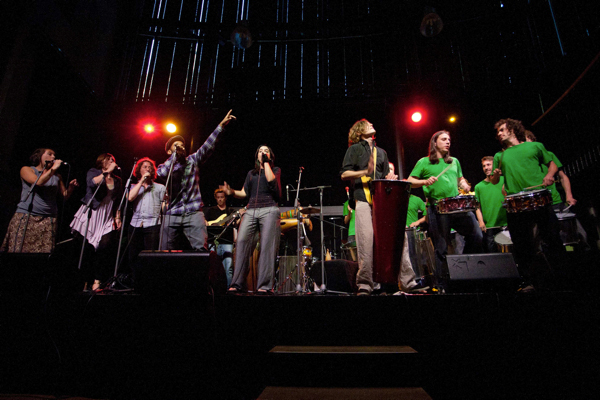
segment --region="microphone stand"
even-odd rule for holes
[[[303,292],[307,291],[307,282],[305,270],[303,266],[302,260],[303,254],[301,242],[301,236],[300,226],[302,222],[301,219],[301,214],[299,210],[299,194],[301,182],[302,173],[304,168],[300,166],[299,171],[298,184],[296,192],[296,196],[294,202],[294,207],[296,215],[297,221],[297,259],[298,281],[296,287],[296,292]]]
[[[162,250],[163,234],[164,228],[163,217],[164,213],[163,209],[167,209],[165,206],[167,202],[164,197],[161,203],[161,207],[159,219],[159,222],[161,226],[160,231],[159,245],[158,250]],[[173,170],[176,160],[176,150],[171,158],[173,158],[165,184],[166,191],[165,192],[165,196],[168,193],[169,185],[172,175]],[[170,194],[169,196],[169,202],[170,200]]]
[[[26,217],[23,235],[20,246],[19,253],[22,253],[26,232],[28,227],[28,223],[30,218],[33,206],[33,197],[35,196],[32,196],[32,201],[29,207],[28,208],[27,216]],[[27,201],[27,200],[32,193],[42,175],[46,169],[44,168],[33,184],[28,192],[25,200],[23,201]],[[17,240],[15,240],[15,242],[13,252],[16,252],[16,246]],[[17,230],[17,238],[18,236],[19,227]]]
[[[101,181],[98,184],[93,194],[85,206],[87,210],[87,217],[84,236],[80,254],[78,265],[78,270],[81,270],[82,261],[84,252],[85,245],[87,238],[89,223],[91,216],[91,206],[90,208],[91,203],[98,191],[101,186],[104,182],[106,177],[103,172]]]
[[[122,223],[120,235],[118,245],[117,257],[116,258],[114,274],[112,280],[114,285],[117,275],[118,269],[120,262],[120,257],[123,235],[124,234],[127,209],[129,202],[128,198],[130,189],[131,179],[134,173],[137,162],[137,157],[134,157],[134,164],[128,179],[126,183],[124,192],[119,206],[116,210],[120,210],[124,202],[125,202],[121,218]]]

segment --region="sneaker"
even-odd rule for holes
[[[417,284],[407,289],[402,290],[403,292],[408,293],[426,293],[430,288],[430,286],[423,286],[423,284],[421,283],[417,283]]]
[[[366,289],[359,289],[357,295],[358,296],[370,296],[371,293]]]
[[[524,284],[521,284],[517,291],[519,293],[534,293],[536,290],[534,286],[530,284],[522,283]]]

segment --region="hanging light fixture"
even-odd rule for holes
[[[426,37],[433,37],[437,35],[442,31],[443,27],[443,22],[441,18],[433,7],[425,7],[425,14],[423,18],[421,23],[420,30],[421,34]]]

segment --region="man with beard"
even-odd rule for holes
[[[182,136],[174,136],[165,144],[165,150],[171,157],[157,168],[157,175],[163,179],[167,179],[167,190],[169,201],[163,222],[160,249],[174,250],[179,238],[183,233],[187,238],[192,248],[199,251],[206,251],[207,233],[205,219],[202,210],[203,204],[199,184],[199,167],[213,152],[217,138],[227,124],[236,117],[231,115],[231,109],[200,148],[194,153],[186,157],[185,141]]]

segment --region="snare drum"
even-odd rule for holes
[[[475,211],[479,207],[479,203],[474,195],[462,195],[459,196],[441,199],[437,201],[436,207],[439,214],[448,214],[461,213]]]
[[[503,230],[494,236],[494,241],[498,247],[499,251],[503,253],[512,253],[513,245],[510,234],[509,230]]]
[[[552,196],[550,191],[546,189],[539,189],[541,190],[528,191],[506,196],[503,206],[508,213],[512,213],[532,211],[544,208],[547,205],[552,204]]]

